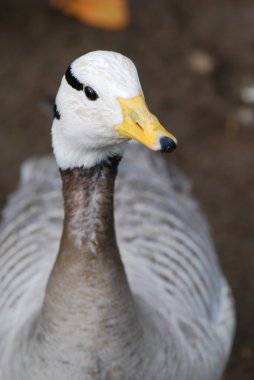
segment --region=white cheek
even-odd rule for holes
[[[113,129],[119,124],[121,124],[123,121],[123,114],[121,106],[118,100],[116,99],[114,99],[106,111],[106,116],[105,120],[107,120],[107,125]]]

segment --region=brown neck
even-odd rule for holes
[[[64,302],[68,302],[66,296],[70,293],[71,299],[77,298],[75,305],[79,308],[86,305],[88,295],[94,307],[98,299],[98,290],[103,291],[112,286],[114,282],[124,283],[125,291],[130,292],[117,246],[114,228],[113,201],[114,185],[119,159],[115,158],[108,162],[88,169],[84,168],[77,168],[60,171],[63,183],[64,208],[65,212],[63,231],[59,251],[56,262],[50,277],[47,290],[46,301],[48,293],[55,292],[62,298]]]
[[[109,161],[88,169],[84,168],[79,168],[64,170],[60,171],[63,183],[64,206],[65,210],[64,227],[59,255],[65,257],[76,252],[79,256],[82,252],[86,260],[86,268],[99,260],[104,260],[106,255],[113,255],[115,260],[119,260],[119,256],[116,241],[114,229],[113,201],[114,185],[118,164],[120,159],[116,157]]]
[[[76,350],[70,346],[81,347],[86,352],[95,352],[103,361],[115,360],[120,353],[124,357],[124,351],[133,352],[143,349],[142,344],[144,332],[141,326],[135,304],[128,283],[118,249],[114,229],[113,202],[114,183],[119,159],[114,158],[109,163],[101,164],[89,169],[79,168],[61,171],[61,175],[63,182],[63,188],[65,215],[63,233],[57,259],[48,282],[42,313],[40,317],[39,334],[47,337],[46,341],[51,345],[53,341],[61,345],[68,355]]]

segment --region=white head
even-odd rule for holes
[[[52,128],[52,135],[53,147],[57,162],[60,168],[64,169],[76,167],[91,167],[113,155],[121,155],[123,151],[123,146],[128,139],[133,138],[142,142],[154,150],[161,150],[162,146],[159,142],[160,137],[171,139],[171,147],[163,150],[172,150],[175,138],[161,126],[158,121],[148,110],[145,104],[136,68],[132,61],[118,53],[103,51],[95,51],[80,57],[69,66],[63,79],[56,97],[55,116]],[[139,134],[148,128],[145,138]],[[156,139],[151,133],[157,131]],[[138,130],[132,132],[133,125]]]

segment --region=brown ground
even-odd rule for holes
[[[175,154],[169,157],[192,178],[196,195],[200,200],[211,223],[223,268],[234,291],[238,317],[238,326],[233,353],[226,374],[226,380],[250,380],[254,378],[254,220],[254,179],[253,172],[254,144],[254,120],[247,125],[237,125],[234,116],[240,105],[240,91],[243,86],[254,83],[254,2],[250,0],[150,0],[136,0],[131,2],[132,20],[130,28],[122,32],[106,32],[89,28],[49,8],[46,0],[31,0],[11,2],[7,0],[0,0],[0,34],[1,50],[0,73],[0,103],[2,107],[0,117],[0,208],[4,205],[8,193],[16,187],[20,163],[27,157],[50,152],[50,119],[45,109],[44,99],[55,95],[61,77],[69,63],[76,57],[89,50],[104,49],[119,51],[131,57],[138,67],[148,103],[164,124],[178,137],[179,146]],[[195,68],[191,68],[188,59],[196,49],[208,52],[216,63],[211,72],[203,75],[199,74]]]

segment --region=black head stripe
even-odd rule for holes
[[[53,110],[53,114],[54,118],[57,118],[55,119],[60,120],[60,113],[57,108],[56,104],[54,104]]]
[[[69,66],[65,74],[65,77],[68,84],[75,89],[79,91],[83,90],[83,84],[79,82],[77,78],[73,75],[71,70],[71,66]]]

